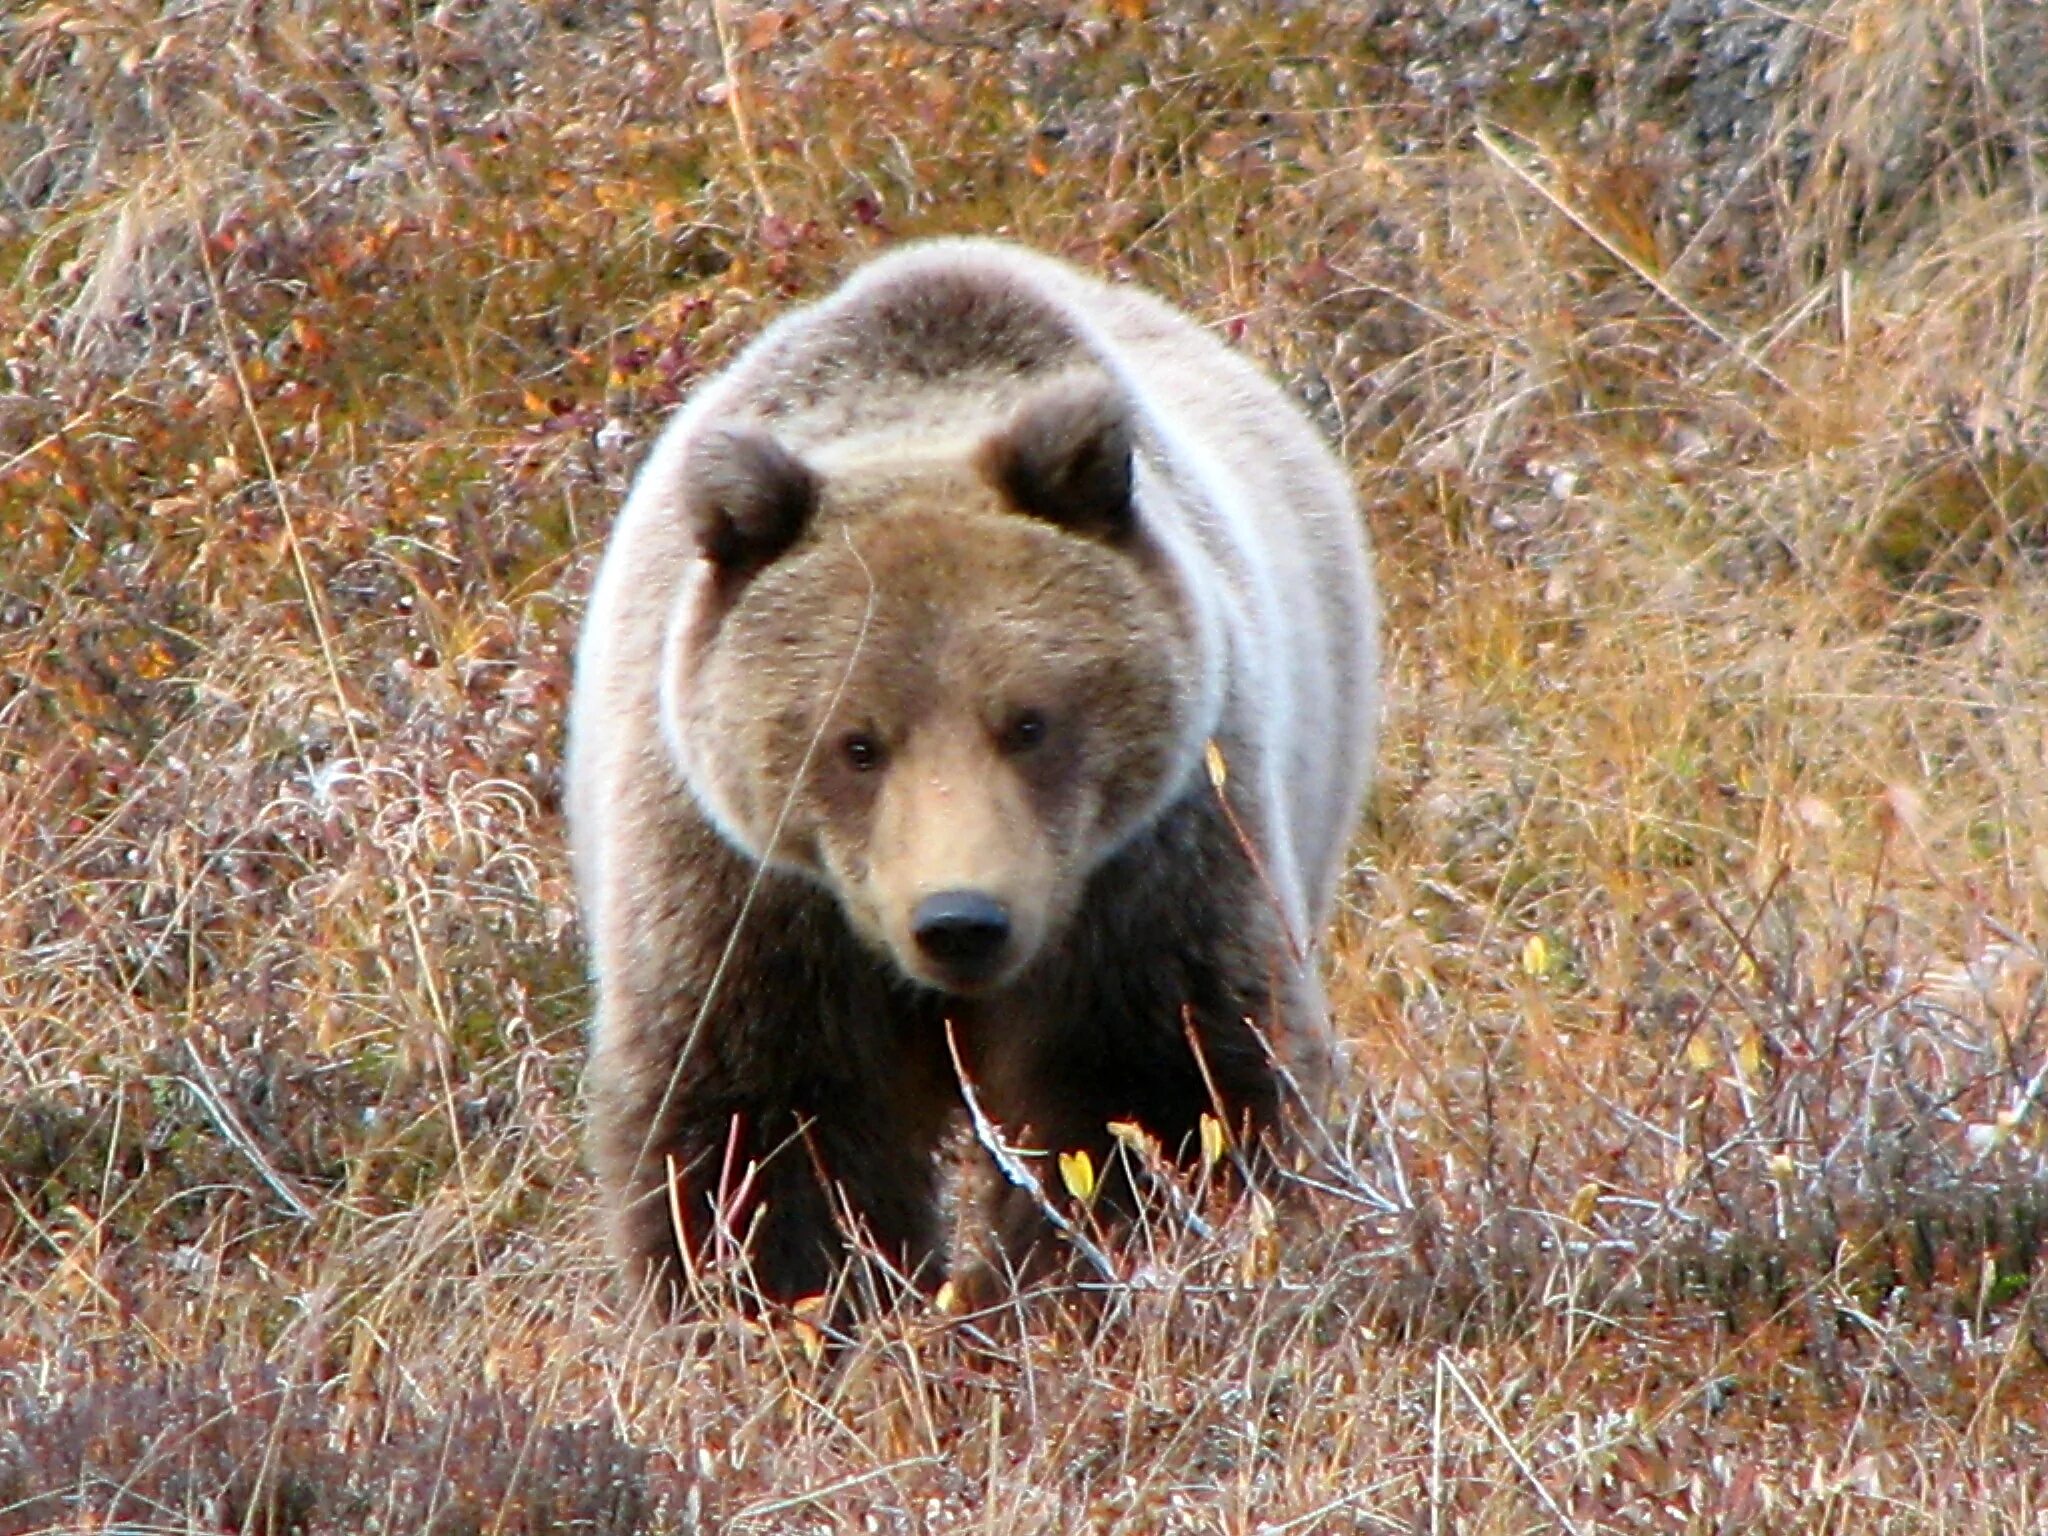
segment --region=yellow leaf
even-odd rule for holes
[[[383,1342],[376,1330],[360,1317],[354,1323],[350,1340],[349,1361],[346,1377],[349,1393],[367,1395],[375,1392],[375,1370],[384,1351]]]
[[[153,640],[143,646],[135,657],[135,669],[138,676],[145,680],[155,680],[168,675],[176,669],[176,658],[162,642]]]
[[[1213,788],[1220,792],[1227,782],[1227,765],[1220,748],[1213,738],[1206,743],[1204,755],[1206,769]]]
[[[1745,1075],[1753,1079],[1761,1075],[1764,1062],[1763,1041],[1760,1033],[1753,1028],[1745,1031],[1738,1045],[1738,1059]]]
[[[823,1332],[812,1320],[822,1314],[828,1305],[828,1297],[822,1293],[795,1300],[791,1305],[791,1328],[805,1355],[815,1365],[824,1354],[825,1340]]]
[[[1162,1155],[1156,1138],[1136,1122],[1119,1120],[1108,1122],[1106,1128],[1111,1136],[1125,1149],[1146,1164],[1158,1161]]]
[[[1587,1181],[1575,1192],[1567,1212],[1569,1220],[1580,1226],[1586,1225],[1595,1213],[1600,1190],[1598,1183]]]
[[[1222,1122],[1215,1116],[1205,1112],[1199,1118],[1199,1133],[1202,1162],[1205,1167],[1213,1167],[1223,1158],[1228,1145],[1227,1132]]]
[[[1549,974],[1553,966],[1553,955],[1543,935],[1539,933],[1530,935],[1522,948],[1521,965],[1527,975],[1539,979]]]
[[[934,1297],[933,1306],[942,1314],[950,1316],[957,1315],[964,1310],[964,1301],[959,1289],[953,1280],[949,1279],[942,1284]]]
[[[1248,1285],[1270,1280],[1278,1273],[1280,1254],[1279,1239],[1273,1206],[1264,1195],[1255,1193],[1250,1208],[1251,1231],[1240,1259],[1240,1274],[1242,1282]]]
[[[1090,1200],[1096,1187],[1095,1173],[1090,1155],[1084,1148],[1070,1152],[1061,1152],[1058,1157],[1058,1165],[1062,1180],[1069,1193],[1084,1204]]]
[[[1717,1065],[1718,1056],[1713,1044],[1703,1031],[1696,1031],[1686,1045],[1684,1054],[1687,1065],[1697,1071],[1710,1071]]]

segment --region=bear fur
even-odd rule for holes
[[[1359,514],[1344,471],[1299,410],[1259,371],[1164,302],[1006,243],[959,239],[909,246],[876,260],[831,296],[775,322],[681,410],[654,447],[610,538],[580,639],[570,729],[568,812],[598,999],[589,1069],[593,1155],[631,1280],[674,1308],[698,1259],[743,1251],[761,1298],[783,1302],[831,1289],[856,1238],[926,1285],[945,1276],[941,1146],[964,1101],[946,1037],[949,1023],[979,1104],[1019,1150],[1086,1150],[1109,1168],[1108,1121],[1133,1120],[1182,1149],[1208,1110],[1270,1141],[1292,1096],[1319,1097],[1332,1065],[1316,952],[1367,783],[1378,712],[1378,611]],[[1048,1233],[1038,1201],[993,1179],[967,1225],[987,1268],[1043,1267]]]

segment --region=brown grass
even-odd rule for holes
[[[2048,915],[2048,44],[2024,0],[1835,0],[1748,9],[1667,56],[1655,7],[1551,6],[1525,42],[1434,8],[815,3],[702,7],[19,4],[0,26],[0,1008],[0,1531],[1731,1531],[2039,1532],[2048,1528],[2048,993],[2039,941]],[[1394,699],[1382,778],[1335,944],[1333,998],[1355,1057],[1353,1108],[1295,1210],[1165,1200],[1093,1300],[960,1320],[909,1302],[836,1344],[798,1318],[655,1334],[618,1312],[577,1151],[583,985],[553,797],[567,660],[588,568],[640,449],[668,409],[765,319],[895,238],[1005,231],[1166,291],[1270,362],[1340,436],[1366,492],[1389,600]],[[1777,38],[1775,86],[1737,149],[1696,132],[1713,62],[1736,24]]]

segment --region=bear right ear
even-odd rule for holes
[[[682,506],[699,550],[728,579],[737,583],[755,575],[786,551],[802,533],[817,502],[817,482],[812,470],[773,437],[755,428],[733,427],[712,430],[689,446],[683,469]]]
[[[1126,402],[1106,377],[1062,379],[1027,400],[1005,426],[983,444],[978,458],[982,471],[1016,508],[1077,533],[1119,542],[1135,528],[1132,469],[1132,430]]]

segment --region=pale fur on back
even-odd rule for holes
[[[652,449],[612,535],[583,626],[569,734],[568,807],[576,869],[599,978],[615,967],[613,904],[662,900],[667,871],[645,867],[625,804],[661,783],[676,798],[689,793],[688,742],[665,739],[655,698],[665,638],[706,599],[706,580],[678,500],[692,439],[716,423],[755,421],[823,465],[837,455],[903,451],[921,438],[968,439],[996,424],[1030,376],[1092,366],[1107,373],[1128,396],[1137,430],[1136,486],[1140,516],[1194,599],[1206,708],[1180,744],[1180,771],[1161,798],[1183,791],[1212,740],[1231,744],[1231,791],[1255,797],[1265,870],[1301,954],[1309,954],[1327,917],[1373,758],[1379,706],[1379,618],[1358,513],[1343,469],[1294,405],[1257,369],[1163,302],[998,241],[946,240],[906,246],[874,262],[825,300],[782,316],[679,412]],[[903,338],[876,335],[884,309],[943,339],[950,324],[982,327],[957,350],[987,366],[926,371]],[[729,820],[699,794],[697,808],[730,836]],[[971,313],[958,313],[961,293],[981,296]]]

